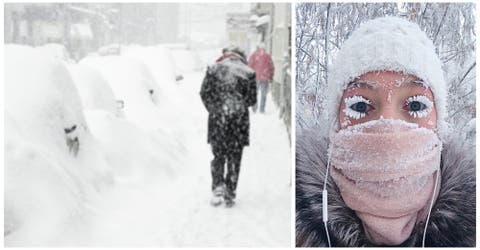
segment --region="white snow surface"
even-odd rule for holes
[[[202,63],[203,67],[214,64],[217,58],[220,57],[220,56],[222,49],[221,47],[217,47],[219,48],[214,48],[206,49],[199,51],[198,50],[198,54]]]
[[[142,62],[111,56],[86,59],[76,66],[67,67],[56,61],[34,60],[24,55],[34,53],[35,49],[24,47],[6,46],[6,60],[5,189],[5,231],[10,233],[5,237],[5,246],[106,246],[125,247],[148,246],[290,246],[291,167],[290,150],[287,132],[269,95],[265,116],[251,113],[250,146],[244,149],[237,193],[237,204],[232,208],[210,207],[211,187],[210,162],[213,156],[207,141],[207,113],[200,100],[199,91],[204,72],[186,73],[180,84],[162,86],[162,91],[149,70]],[[77,157],[72,156],[65,145],[63,126],[73,122],[82,124],[78,135],[82,143]],[[125,100],[125,117],[117,116],[112,109],[113,98]],[[162,94],[174,91],[165,88],[175,89],[185,97],[177,100],[176,104]],[[153,99],[147,90],[158,89]],[[96,95],[105,97],[105,101],[93,100]],[[112,87],[110,92],[105,84],[105,80]],[[23,57],[20,63],[10,63]],[[15,53],[17,59],[7,56]],[[74,87],[72,77],[79,90]],[[96,69],[103,76],[99,78]]]
[[[5,45],[5,119],[5,219],[6,245],[18,241],[27,246],[34,244],[49,244],[59,227],[76,225],[88,211],[90,204],[96,200],[104,190],[112,184],[113,176],[110,168],[96,141],[88,129],[83,115],[81,103],[68,71],[62,62],[47,57],[36,49],[15,45]],[[79,142],[78,153],[74,154],[67,141],[76,138]],[[71,128],[74,124],[77,128],[67,135],[63,129]]]
[[[66,49],[64,45],[56,43],[48,43],[38,47],[36,47],[38,52],[39,51],[45,55],[46,56],[64,61],[66,62],[71,61],[68,50]]]
[[[165,177],[172,177],[177,169],[181,169],[183,164],[183,155],[180,149],[184,150],[183,145],[172,145],[172,141],[164,139],[163,134],[153,131],[140,129],[126,119],[120,118],[111,113],[101,110],[87,110],[85,116],[93,135],[97,138],[102,148],[106,155],[107,161],[115,170],[115,176],[117,181],[140,181],[146,179],[153,175],[158,180],[164,180]]]
[[[160,120],[157,106],[165,102],[164,98],[169,98],[163,94],[151,75],[145,64],[139,60],[121,56],[89,56],[80,61],[80,65],[87,65],[100,71],[107,80],[114,93],[116,99],[124,101],[124,111],[127,118],[139,126],[149,128],[158,128]],[[153,94],[149,94],[151,90],[153,90]]]
[[[87,65],[100,71],[107,80],[111,87],[117,100],[122,100],[124,103],[123,111],[127,120],[142,130],[155,130],[157,134],[161,134],[164,145],[167,145],[176,152],[182,152],[183,148],[182,141],[187,139],[182,131],[184,127],[191,125],[185,121],[185,115],[178,114],[188,114],[189,104],[181,105],[176,102],[182,99],[166,94],[176,90],[164,90],[170,88],[176,88],[176,86],[166,84],[162,85],[163,89],[159,86],[153,77],[151,72],[144,62],[129,56],[88,56],[79,63],[82,65]]]
[[[103,110],[120,115],[120,113],[117,108],[116,99],[111,88],[105,78],[101,74],[100,72],[88,66],[76,64],[73,64],[68,67],[82,101],[83,109],[87,110],[98,109]]]
[[[199,56],[195,51],[187,49],[172,49],[171,52],[176,66],[179,70],[180,72],[184,73],[188,73],[201,70],[203,65]]]
[[[174,104],[179,104],[184,97],[177,87],[176,76],[181,71],[176,67],[175,62],[170,49],[164,45],[160,45],[147,47],[136,45],[122,46],[122,53],[127,57],[141,60],[150,71],[159,88],[170,100]]]
[[[127,56],[139,59],[147,65],[152,72],[152,74],[159,84],[160,85],[166,84],[170,84],[175,82],[175,73],[174,75],[175,68],[174,61],[171,53],[169,49],[161,45],[156,46],[146,47],[138,45],[131,45],[122,47],[122,53]]]
[[[200,74],[186,76],[188,83],[181,87],[191,99],[192,109],[189,115],[192,125],[186,133],[191,136],[187,143],[187,149],[184,156],[186,160],[185,166],[167,180],[155,175],[137,182],[121,182],[102,201],[96,204],[97,212],[91,215],[88,226],[61,234],[58,244],[62,245],[71,244],[83,246],[185,246],[189,247],[232,246],[281,246],[288,247],[290,243],[290,208],[291,204],[290,167],[290,153],[286,131],[281,121],[277,119],[277,110],[272,109],[274,103],[267,100],[266,116],[251,114],[251,146],[245,148],[240,173],[236,204],[233,208],[217,207],[210,206],[211,189],[210,162],[212,156],[210,148],[206,142],[207,122],[207,114],[198,98]]]
[[[99,72],[85,65],[71,65],[69,68],[78,89],[81,95],[86,120],[92,134],[97,138],[102,148],[106,155],[107,160],[114,169],[117,180],[127,181],[138,180],[146,177],[153,172],[160,173],[166,176],[173,174],[174,165],[180,161],[180,155],[173,151],[172,145],[167,145],[168,141],[162,139],[160,134],[140,129],[131,122],[125,119],[122,111],[116,108],[116,100],[110,87],[106,81]],[[166,148],[160,152],[158,148]]]

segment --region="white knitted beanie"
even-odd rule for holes
[[[382,17],[362,23],[344,43],[329,69],[328,77],[327,98],[326,109],[331,127],[338,127],[338,115],[340,103],[343,92],[351,81],[365,73],[373,71],[384,70],[400,72],[414,75],[423,80],[424,84],[432,90],[437,113],[437,128],[440,138],[446,135],[448,127],[446,120],[447,112],[447,86],[443,75],[442,64],[437,55],[433,43],[421,29],[418,25],[398,17]]]

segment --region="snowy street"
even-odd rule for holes
[[[187,93],[193,108],[189,114],[192,124],[188,143],[189,161],[172,182],[150,176],[149,182],[119,183],[109,191],[105,198],[95,206],[95,214],[87,219],[88,227],[80,227],[82,238],[77,238],[76,232],[57,238],[66,240],[58,245],[78,245],[113,246],[288,246],[290,242],[290,227],[291,187],[289,186],[291,170],[290,164],[291,160],[287,134],[284,126],[278,118],[270,98],[268,102],[266,115],[252,114],[251,143],[245,150],[239,181],[237,203],[233,208],[213,207],[209,205],[211,180],[210,171],[211,150],[206,142],[206,124],[207,114],[198,96],[199,88],[204,73],[188,75],[182,84],[182,92]]]
[[[182,156],[173,170],[165,172],[147,168],[140,163],[131,165],[131,169],[141,169],[144,174],[132,176],[118,174],[112,185],[102,189],[98,196],[88,203],[86,211],[66,222],[62,222],[60,227],[46,228],[43,234],[36,233],[43,228],[32,228],[14,233],[5,239],[6,246],[35,246],[39,245],[58,246],[227,246],[289,246],[291,225],[291,154],[286,130],[269,95],[267,101],[265,114],[256,114],[251,111],[251,139],[250,146],[245,148],[240,173],[236,204],[233,208],[213,207],[209,204],[211,193],[210,163],[212,156],[210,148],[206,141],[208,114],[202,104],[198,93],[204,73],[200,71],[183,75],[185,79],[178,84],[179,89],[189,103],[188,113],[185,113],[184,105],[172,106],[169,113],[179,115],[186,124],[182,128],[183,152],[176,152]],[[170,161],[175,162],[176,157],[171,157]],[[159,148],[154,150],[163,151]]]
[[[291,84],[290,69],[291,7],[289,3],[10,3],[5,5],[4,78],[4,156],[4,247],[210,247],[291,247],[293,211],[291,127]],[[250,108],[254,103],[257,83],[272,82],[264,113],[256,113]],[[266,91],[258,91],[258,96],[265,96]]]

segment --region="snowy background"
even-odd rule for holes
[[[475,119],[476,115],[475,104],[475,73],[476,69],[475,48],[476,37],[475,30],[475,4],[471,3],[322,3],[296,4],[296,51],[296,127],[297,135],[307,128],[327,129],[326,122],[326,114],[322,109],[325,105],[327,69],[344,41],[358,25],[368,20],[385,16],[398,16],[419,24],[436,46],[437,52],[442,62],[449,93],[448,102],[448,121],[454,130],[475,146]]]
[[[244,149],[235,206],[231,209],[210,207],[211,189],[210,162],[213,156],[207,141],[207,113],[200,99],[199,92],[206,66],[214,62],[225,44],[241,42],[248,53],[260,41],[266,42],[273,54],[279,48],[275,41],[288,44],[288,34],[275,31],[287,29],[283,20],[258,23],[261,16],[281,16],[285,13],[267,12],[281,7],[269,4],[5,4],[5,143],[4,246],[114,246],[118,247],[157,246],[290,246],[291,218],[291,150],[285,108],[283,95],[268,96],[265,115],[251,113],[250,146]],[[232,30],[231,22],[245,19],[248,25]]]

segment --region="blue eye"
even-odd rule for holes
[[[426,108],[426,105],[418,101],[413,101],[408,104],[410,111],[415,111],[413,112],[423,110]]]
[[[404,108],[408,113],[408,114],[414,118],[423,118],[425,117],[432,111],[433,107],[433,103],[428,97],[420,95],[416,95],[418,96],[414,96],[407,99]]]
[[[365,102],[358,102],[350,106],[351,109],[358,112],[363,113],[365,113],[366,112],[368,108],[368,104]]]
[[[374,109],[373,108],[370,101],[367,99],[361,96],[354,96],[350,97],[346,97],[344,101],[345,105],[345,109],[343,111],[347,116],[351,118],[356,119],[364,118],[370,110]]]

